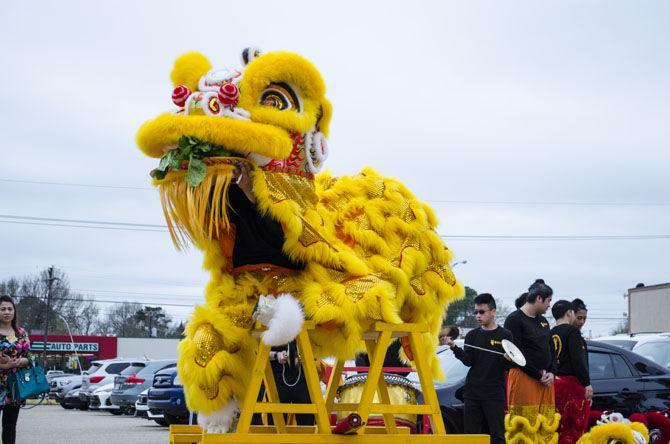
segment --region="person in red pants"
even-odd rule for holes
[[[552,314],[557,324],[552,328],[551,333],[557,364],[557,375],[555,381],[555,399],[557,411],[562,415],[559,428],[559,444],[575,444],[584,432],[588,419],[593,391],[589,378],[587,347],[579,328],[573,325],[575,318],[575,310],[572,303],[566,300],[559,300],[552,306]]]

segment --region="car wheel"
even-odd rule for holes
[[[74,406],[68,404],[63,401],[60,401],[60,403],[61,407],[67,410],[74,409]]]
[[[124,409],[124,414],[130,416],[134,416],[135,414],[135,409],[130,407]]]
[[[109,410],[112,415],[118,416],[123,414],[124,412],[120,409],[112,409],[114,410]]]
[[[163,426],[168,426],[168,423],[164,420],[166,419],[154,419],[154,420],[158,425]]]

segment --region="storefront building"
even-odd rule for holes
[[[47,340],[46,359],[45,368],[49,369],[69,371],[78,370],[77,354],[81,363],[82,370],[89,369],[91,361],[102,359],[109,359],[117,357],[118,347],[118,337],[94,336],[73,336],[71,340],[70,335],[48,335]],[[36,334],[32,334],[29,336],[31,343],[31,352],[41,361],[43,356],[44,348],[44,335]]]

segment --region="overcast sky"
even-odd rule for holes
[[[0,44],[3,56],[0,72],[0,148],[1,279],[34,273],[53,264],[68,273],[73,288],[102,300],[133,300],[162,305],[179,320],[185,320],[207,281],[199,251],[176,252],[166,232],[35,225],[52,222],[5,217],[9,216],[164,225],[157,192],[151,190],[148,172],[158,164],[138,151],[133,138],[140,123],[171,107],[169,73],[175,57],[189,49],[204,52],[216,67],[239,67],[242,48],[256,45],[266,51],[288,49],[310,58],[323,73],[334,109],[327,167],[336,175],[350,175],[367,165],[399,179],[435,208],[440,220],[439,230],[460,261],[454,270],[465,285],[490,293],[509,304],[539,276],[555,289],[555,299],[581,297],[591,309],[587,327],[594,335],[608,333],[628,310],[623,294],[637,283],[654,284],[670,282],[670,27],[669,1],[471,1],[418,2],[221,2],[113,1],[10,2],[3,5]],[[460,236],[570,236],[572,240],[465,238]],[[664,235],[654,239],[574,240],[575,236],[639,236]],[[23,183],[15,181],[67,183],[131,188],[88,187]]]

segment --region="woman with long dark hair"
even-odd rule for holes
[[[18,322],[15,304],[10,296],[2,295],[0,299],[0,409],[2,413],[2,444],[14,444],[16,437],[16,426],[19,413],[23,400],[12,400],[8,385],[8,378],[11,373],[22,367],[28,367],[30,364],[27,356],[30,349],[30,343],[27,332],[18,326]]]

